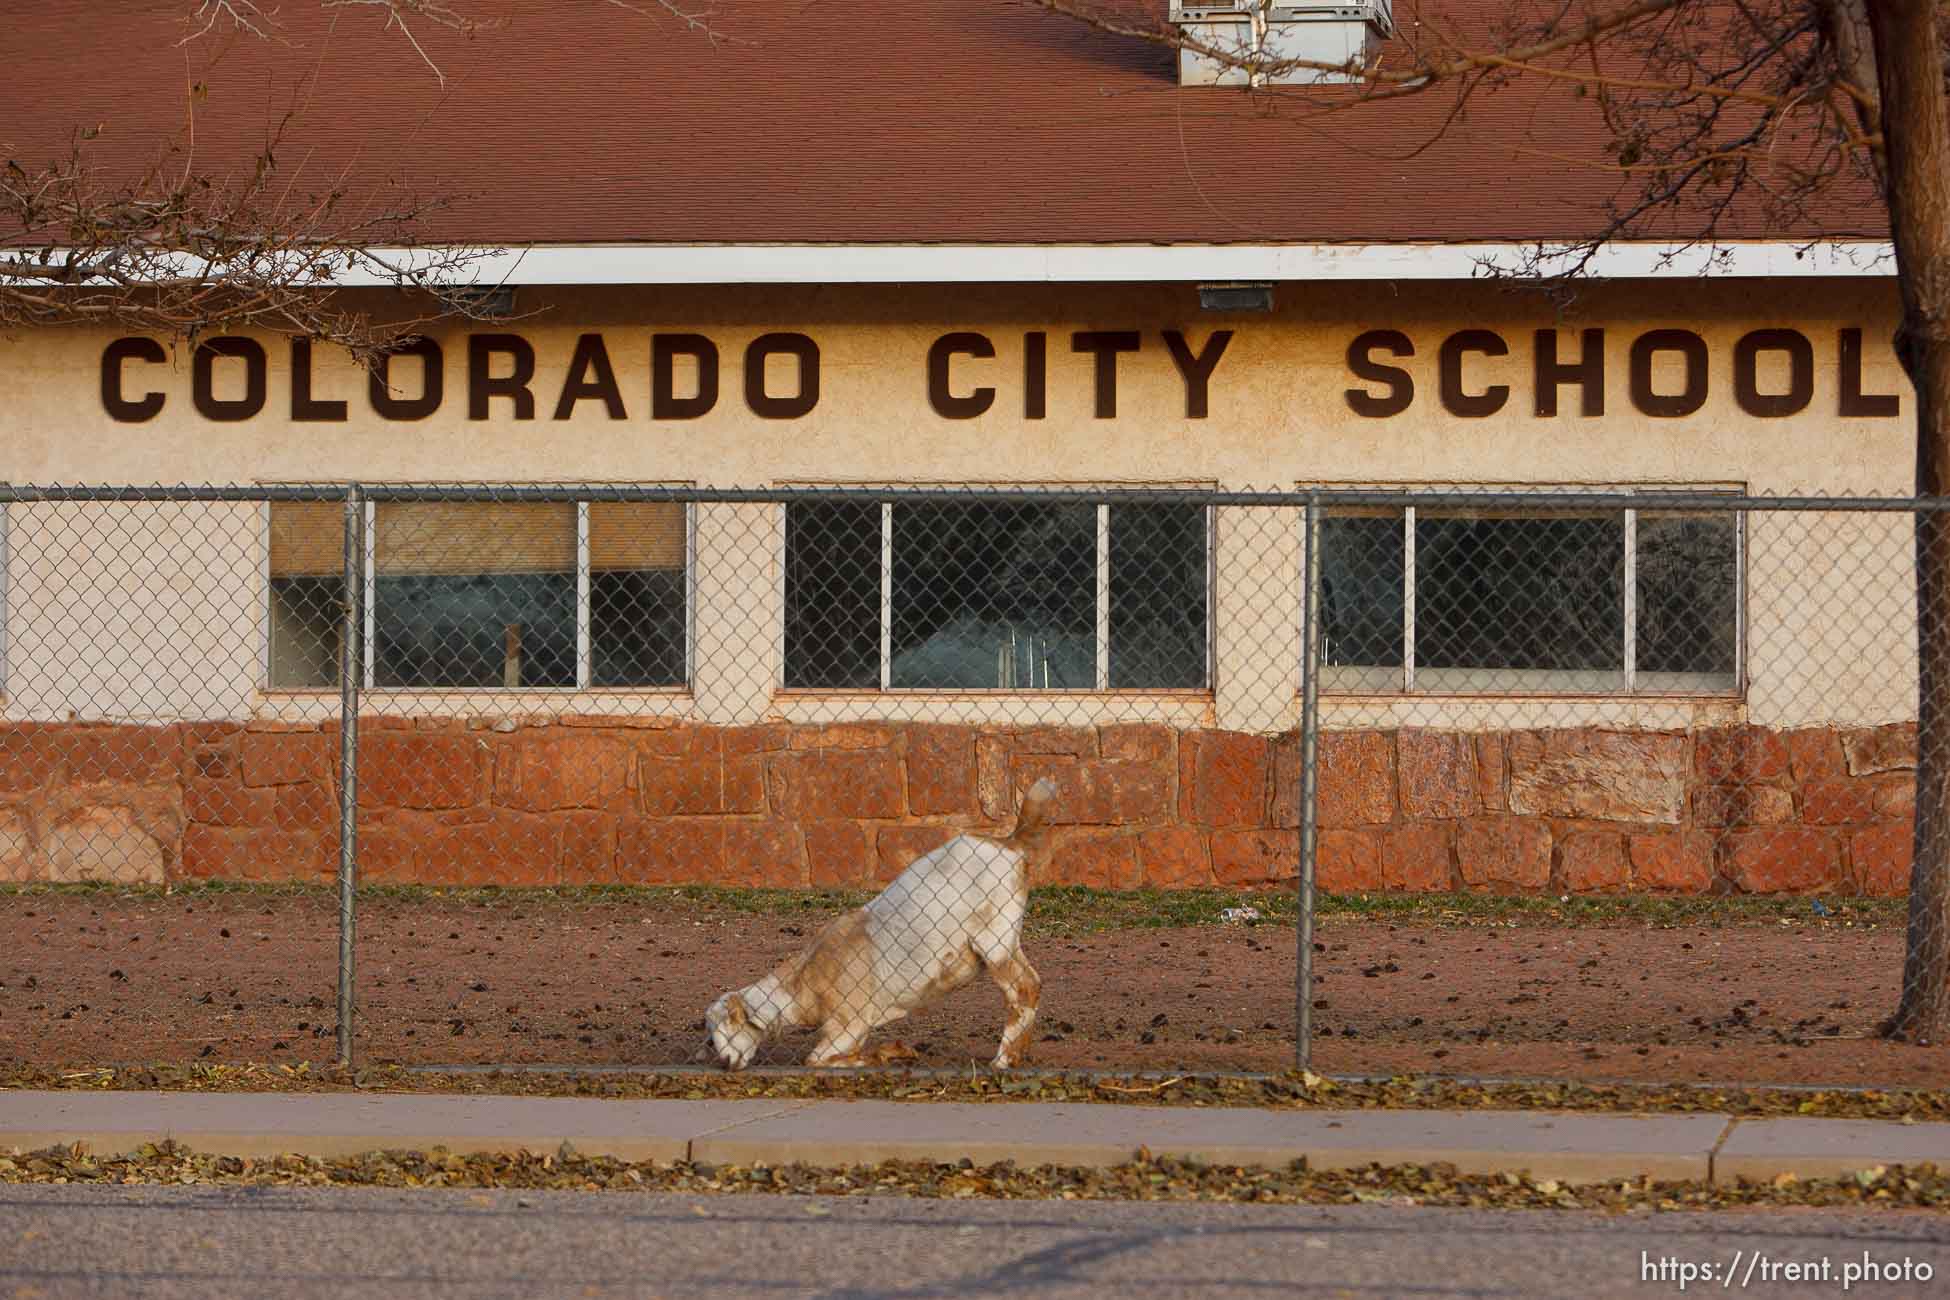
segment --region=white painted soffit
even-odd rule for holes
[[[1557,274],[1572,268],[1576,258],[1528,243],[1432,244],[1239,245],[725,244],[541,245],[494,247],[367,248],[358,252],[289,250],[274,257],[322,286],[395,286],[403,273],[457,285],[557,285],[939,283],[1276,282],[1480,279],[1495,275]],[[1709,244],[1612,243],[1601,248],[1581,268],[1588,277],[1622,279],[1707,276],[1769,278],[1894,276],[1893,246],[1876,241],[1752,242]],[[176,255],[175,267],[185,277],[226,273],[188,255]],[[63,250],[36,250],[25,255],[61,262]],[[277,274],[277,268],[246,264],[245,272]],[[11,250],[0,248],[0,268]],[[13,281],[0,269],[0,284]]]
[[[1111,245],[791,244],[769,245],[543,245],[487,251],[472,262],[463,278],[479,283],[578,285],[656,284],[1027,283],[1369,280],[1466,280],[1535,266],[1536,246],[1512,243],[1465,244]],[[1615,243],[1600,249],[1583,272],[1601,278],[1894,276],[1892,245],[1876,241],[1807,243],[1759,241],[1711,245]],[[391,282],[377,266],[346,267],[336,278],[341,285],[377,285]],[[372,250],[390,265],[413,264],[417,253],[407,250]],[[1563,269],[1548,258],[1546,272]]]

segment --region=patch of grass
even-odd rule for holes
[[[666,887],[599,885],[555,888],[448,888],[417,886],[395,886],[360,892],[362,897],[402,904],[430,901],[445,901],[480,906],[517,905],[634,909],[677,916],[736,915],[795,917],[834,915],[862,904],[874,895],[868,891],[771,889],[699,885]]]
[[[267,883],[257,882],[199,881],[171,885],[129,884],[113,882],[37,883],[0,885],[0,899],[17,898],[29,899],[43,897],[148,902],[170,899],[231,898],[298,898],[336,901],[336,886],[294,882]]]
[[[1642,895],[1528,896],[1360,893],[1320,895],[1316,915],[1325,926],[1346,918],[1420,926],[1726,926],[1791,923],[1831,927],[1903,925],[1907,912],[1904,899]],[[791,890],[698,885],[667,887],[604,885],[551,888],[460,887],[384,885],[360,888],[362,905],[616,907],[680,916],[826,917],[860,905],[873,896],[866,890]],[[1062,936],[1129,930],[1232,924],[1290,926],[1296,923],[1299,902],[1294,890],[1106,890],[1080,886],[1050,886],[1032,891],[1028,923],[1031,934]],[[140,901],[215,899],[304,899],[336,906],[336,888],[330,884],[198,883],[169,886],[99,884],[17,885],[0,888],[0,898],[45,896]]]
[[[1244,924],[1293,925],[1298,911],[1298,898],[1293,892],[1245,892],[1205,889],[1170,891],[1151,889],[1113,891],[1077,886],[1052,886],[1032,891],[1027,926],[1030,932],[1051,935],[1097,933],[1114,930],[1168,928],[1234,923],[1225,920],[1227,911],[1251,916]]]
[[[1568,925],[1587,924],[1650,926],[1767,924],[1784,922],[1832,925],[1902,925],[1906,917],[1907,901],[1902,898],[1694,896],[1655,895],[1505,896],[1458,893],[1430,894],[1374,894],[1321,895],[1317,914],[1323,917],[1361,917],[1425,925],[1510,924]]]

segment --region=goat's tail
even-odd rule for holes
[[[1014,848],[1034,850],[1042,847],[1047,836],[1049,815],[1053,810],[1056,793],[1055,784],[1047,778],[1040,778],[1024,795],[1015,828],[1003,843]]]

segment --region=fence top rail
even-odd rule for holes
[[[114,503],[239,503],[273,501],[344,501],[352,494],[351,484],[304,485],[120,485],[86,484],[60,485],[0,484],[0,503],[79,502]]]
[[[982,487],[813,485],[741,488],[601,483],[325,483],[319,484],[198,485],[0,484],[0,504],[55,502],[148,503],[342,502],[354,496],[373,502],[677,502],[747,504],[833,503],[1000,504],[1180,504],[1231,507],[1403,508],[1477,510],[1518,507],[1591,513],[1612,511],[1950,513],[1950,497],[1886,496],[1766,496],[1698,491],[1589,491],[1331,489],[1271,491],[1133,487]]]

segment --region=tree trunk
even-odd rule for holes
[[[1903,309],[1895,349],[1916,391],[1917,493],[1941,497],[1950,487],[1950,193],[1945,193],[1950,141],[1935,5],[1928,0],[1867,0],[1868,16],[1874,42],[1883,134],[1882,169]],[[1921,1042],[1950,1038],[1950,521],[1933,514],[1918,514],[1915,529],[1919,674],[1917,791],[1905,971],[1899,1007],[1883,1028],[1884,1034]]]

